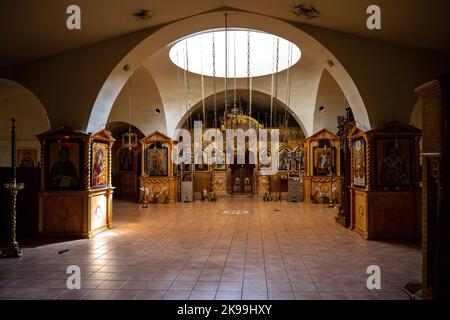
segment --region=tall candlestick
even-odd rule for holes
[[[11,151],[12,173],[12,179],[11,183],[5,183],[4,187],[9,190],[10,194],[11,206],[11,218],[10,243],[9,247],[1,254],[1,257],[12,257],[17,258],[22,256],[22,251],[19,246],[16,240],[16,213],[17,193],[24,188],[24,183],[17,183],[16,176],[17,159],[16,148],[16,126],[15,124],[16,120],[12,117],[11,138]]]
[[[11,132],[11,155],[12,175],[12,182],[16,182],[17,159],[16,142],[16,121],[14,117],[10,120],[12,121]]]

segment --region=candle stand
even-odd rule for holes
[[[24,188],[24,183],[16,183],[14,180],[13,182],[4,184],[4,187],[8,190],[10,194],[11,206],[11,229],[10,242],[9,246],[2,254],[3,257],[10,257],[17,258],[22,256],[22,252],[16,240],[16,211],[17,193]]]
[[[13,117],[11,120],[12,125],[11,128],[11,154],[12,176],[12,181],[9,183],[5,183],[4,186],[8,190],[10,194],[11,204],[11,218],[10,243],[8,248],[2,252],[2,257],[10,257],[17,258],[22,256],[22,252],[16,240],[16,210],[17,196],[18,192],[24,188],[24,183],[17,183],[16,177],[17,177],[16,171],[17,167],[16,137],[16,121]]]

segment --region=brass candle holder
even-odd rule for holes
[[[328,171],[329,169],[330,184],[329,197],[329,201],[328,208],[334,208],[335,206],[335,204],[333,198],[333,168],[332,164],[333,160],[333,150],[330,144],[329,154],[330,154],[329,162],[329,166]]]
[[[2,257],[10,257],[17,258],[22,256],[22,251],[19,246],[16,240],[16,210],[17,196],[18,192],[24,188],[24,184],[14,181],[10,183],[5,183],[4,186],[10,193],[11,207],[11,212],[10,210],[11,218],[11,228],[10,243],[8,248],[2,252]]]
[[[16,210],[17,196],[18,192],[24,188],[24,183],[17,183],[16,176],[17,178],[17,162],[16,139],[16,121],[13,117],[11,120],[11,158],[12,180],[10,183],[5,183],[4,187],[9,190],[11,202],[11,230],[10,243],[8,248],[2,252],[2,257],[10,257],[17,258],[22,256],[22,252],[16,240]]]

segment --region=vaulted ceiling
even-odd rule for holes
[[[440,52],[450,53],[450,21],[448,17],[450,10],[450,0],[431,0],[427,1],[415,0],[347,0],[343,1],[329,0],[245,0],[173,0],[169,1],[159,0],[79,0],[75,3],[81,7],[82,30],[70,31],[66,28],[67,7],[75,2],[70,0],[42,0],[38,1],[17,0],[0,2],[0,66],[4,67],[46,57],[55,54],[85,46],[133,32],[193,15],[225,7],[254,12],[283,19],[322,27],[405,46]],[[382,12],[382,29],[375,31],[366,29],[367,7],[373,4],[380,5]],[[294,7],[302,3],[313,4],[321,13],[320,18],[311,19],[301,18],[294,14]],[[131,16],[138,9],[150,9],[153,17],[146,21],[138,21]]]

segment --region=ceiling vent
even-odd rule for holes
[[[137,11],[136,12],[132,14],[134,18],[138,21],[143,21],[148,20],[152,17],[151,12],[150,10],[144,9],[137,9]]]
[[[304,18],[310,19],[319,17],[320,13],[313,5],[303,4],[297,5],[299,6],[294,7],[294,12],[297,16],[302,17],[306,17]]]

